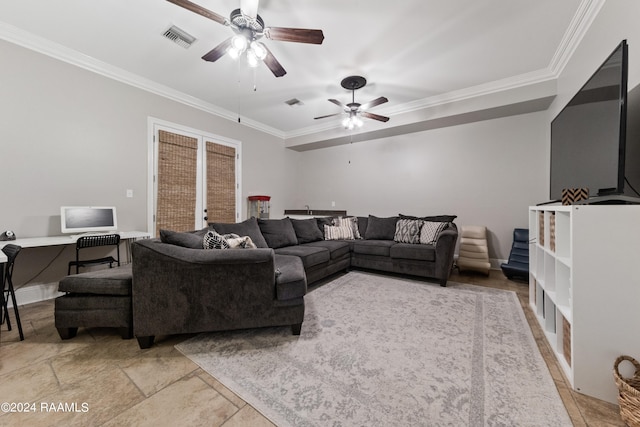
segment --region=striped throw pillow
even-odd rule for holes
[[[350,225],[334,226],[325,225],[324,230],[325,240],[353,240],[354,238],[352,229]]]

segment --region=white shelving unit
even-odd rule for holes
[[[577,206],[538,206],[529,208],[529,227],[532,244],[530,251],[529,302],[565,374],[576,391],[617,404],[617,390],[612,374],[614,359],[623,354],[640,359],[640,205],[581,205]]]

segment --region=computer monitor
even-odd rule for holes
[[[115,207],[99,207],[77,206],[63,206],[61,209],[61,229],[62,233],[79,233],[102,232],[117,231],[117,216]]]

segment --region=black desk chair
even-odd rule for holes
[[[115,262],[120,267],[120,249],[119,251],[120,238],[120,234],[110,234],[106,235],[95,235],[83,236],[79,238],[76,243],[76,261],[69,261],[68,274],[71,274],[71,267],[75,265],[76,275],[79,271],[79,267],[85,267],[89,265],[109,264],[110,269]],[[99,246],[116,246],[117,254],[116,258],[110,256],[94,259],[90,259],[80,260],[80,251],[83,249]]]
[[[508,262],[501,265],[501,268],[503,272],[508,279],[518,278],[527,281],[529,280],[529,230],[525,229],[515,228],[513,234],[513,239],[512,248],[509,257]]]
[[[4,265],[2,277],[2,282],[3,286],[2,291],[2,307],[0,307],[0,315],[1,323],[7,322],[8,330],[12,330],[9,316],[8,303],[9,298],[11,298],[20,338],[21,341],[24,340],[24,336],[21,324],[18,307],[12,280],[12,274],[15,260],[22,248],[20,246],[12,244],[7,244],[1,249],[7,257],[7,261]]]

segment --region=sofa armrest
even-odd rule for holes
[[[446,283],[452,269],[455,250],[458,237],[458,230],[452,227],[444,230],[440,233],[435,244],[436,252],[436,275],[442,286],[446,286]]]

